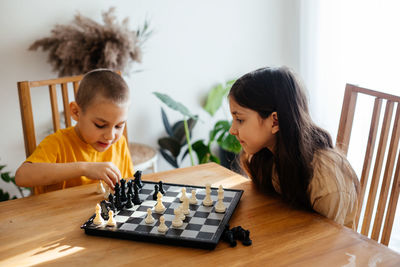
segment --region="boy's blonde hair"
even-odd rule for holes
[[[128,86],[122,77],[117,73],[111,70],[105,69],[96,69],[85,74],[82,80],[79,85],[79,89],[76,96],[76,102],[83,111],[90,105],[97,95],[100,95],[105,98],[115,103],[123,103],[129,101],[129,90]]]

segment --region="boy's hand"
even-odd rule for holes
[[[89,162],[91,163],[87,163],[87,165],[85,168],[85,176],[91,179],[98,180],[103,180],[110,188],[114,189],[115,184],[119,182],[121,178],[121,174],[119,169],[111,162]]]

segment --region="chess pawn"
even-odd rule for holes
[[[186,198],[187,198],[186,192],[186,188],[182,188],[182,193],[180,199],[181,202],[183,202],[183,199]]]
[[[222,187],[222,185],[221,184],[218,190],[218,200],[215,206],[215,211],[219,213],[224,213],[226,210],[226,208],[224,204],[223,203],[224,195],[224,191]]]
[[[174,212],[175,216],[173,220],[172,221],[172,225],[175,227],[181,227],[183,225],[183,221],[181,219],[181,210],[180,208],[176,208],[175,210],[174,208]]]
[[[180,213],[180,218],[182,221],[185,220],[186,217],[184,213],[183,214],[183,210],[182,207],[179,207],[178,209]]]
[[[186,215],[188,215],[190,213],[189,208],[189,200],[186,196],[186,198],[184,198],[182,206],[182,213]]]
[[[161,216],[159,220],[160,220],[160,224],[157,229],[159,233],[160,232],[163,233],[167,232],[168,228],[165,223],[165,219],[164,216]]]
[[[116,222],[114,218],[114,212],[111,210],[109,210],[109,214],[108,212],[109,218],[107,222],[107,226],[112,226],[112,227],[116,226]]]
[[[98,194],[102,194],[104,195],[106,191],[101,180],[100,179],[97,187],[97,192]]]
[[[102,225],[104,224],[104,220],[101,216],[101,208],[99,204],[97,204],[96,207],[96,214],[94,219],[93,222],[96,225]]]
[[[196,197],[196,190],[193,189],[191,192],[191,196],[189,202],[191,204],[195,205],[199,202],[198,201]]]
[[[203,203],[204,206],[212,206],[213,204],[213,202],[211,198],[211,186],[210,184],[206,184],[206,194],[205,198],[202,203]]]
[[[157,203],[154,210],[155,210],[155,212],[160,214],[164,212],[166,208],[165,207],[162,202],[162,194],[159,192],[158,191],[157,198]]]
[[[145,222],[146,224],[150,224],[154,223],[155,220],[153,216],[152,217],[152,212],[150,208],[148,208],[147,211],[147,217],[145,218]]]

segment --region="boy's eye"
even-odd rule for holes
[[[100,129],[104,128],[105,125],[100,125],[96,123],[94,123],[96,127]]]

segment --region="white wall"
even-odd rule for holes
[[[265,65],[286,65],[298,70],[298,9],[296,0],[244,0],[236,1],[222,0],[218,1],[152,0],[122,0],[116,1],[104,0],[88,1],[15,0],[11,1],[0,1],[0,58],[1,62],[0,69],[1,80],[0,91],[0,124],[2,129],[0,133],[0,164],[7,164],[7,170],[13,174],[25,157],[16,82],[23,80],[37,80],[57,77],[46,60],[48,53],[27,51],[32,42],[48,35],[55,24],[65,24],[70,23],[77,11],[86,16],[101,22],[101,12],[112,6],[116,6],[118,21],[128,16],[133,29],[149,17],[154,33],[146,46],[142,64],[133,67],[144,71],[125,77],[133,91],[132,106],[128,122],[129,139],[157,147],[157,139],[165,134],[160,115],[160,102],[152,95],[152,91],[167,93],[190,108],[193,113],[199,114],[203,121],[198,124],[194,131],[194,139],[208,138],[208,132],[212,125],[209,117],[201,108],[201,101],[215,83],[225,81]],[[46,128],[51,126],[48,117],[49,110],[42,103],[47,102],[47,96],[43,95],[44,100],[37,100],[40,107],[37,116],[42,122],[39,127]],[[176,112],[168,111],[168,116],[174,121],[182,118]],[[169,165],[162,161],[160,156],[160,170],[171,169]],[[211,122],[225,114],[221,111]],[[0,188],[10,188],[0,181]]]

